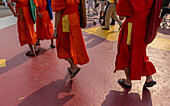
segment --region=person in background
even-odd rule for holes
[[[109,30],[110,29],[109,24],[110,26],[110,20],[111,16],[117,23],[118,21],[119,27],[120,25],[119,29],[120,29],[123,23],[122,24],[122,20],[121,22],[116,13],[116,10],[117,0],[108,0],[108,6],[105,18],[105,27],[101,29],[105,30]]]
[[[38,50],[35,44],[36,44],[37,38],[36,34],[34,30],[34,23],[31,16],[29,0],[12,0],[12,2],[15,2],[16,4],[16,12],[11,4],[11,0],[7,0],[8,5],[13,14],[17,19],[17,25],[19,37],[20,45],[22,46],[28,44],[28,45],[30,49],[26,54],[26,56],[35,56],[38,51]]]
[[[3,0],[5,8],[6,6],[7,8],[7,1],[5,0]]]

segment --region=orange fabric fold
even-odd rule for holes
[[[29,0],[17,0],[17,3],[16,0],[13,1],[16,3],[16,10],[19,15],[17,22],[18,32],[19,36],[19,40],[21,45],[22,46],[26,44],[34,45],[36,43],[37,39],[36,33],[35,33],[34,29],[34,25],[31,17],[29,4]],[[27,6],[24,5],[29,5]]]
[[[45,39],[49,40],[47,39],[53,39],[53,36],[52,36],[54,32],[54,30],[53,25],[47,10],[46,8],[47,4],[46,0],[38,0],[38,7],[39,11],[42,16],[42,18],[37,17],[36,25],[37,39],[43,40]]]
[[[52,8],[54,12],[57,12],[63,10],[66,6],[66,2],[63,0],[52,0],[51,5]]]
[[[70,32],[63,32],[62,24],[61,20],[58,29],[58,37],[56,43],[57,50],[57,54],[60,59],[63,59],[72,58],[75,64],[81,64],[79,65],[85,64],[89,62],[89,58],[86,49],[85,44],[82,33],[79,20],[78,4],[79,1],[77,0],[70,0],[66,2],[67,6],[63,9],[62,10],[63,6],[62,4],[64,4],[62,1],[60,5],[60,2],[58,2],[62,0],[53,0],[52,2],[54,1],[58,3],[53,3],[62,7],[53,7],[55,11],[55,8],[60,8],[62,11],[62,17],[64,17],[64,15],[68,15],[69,20],[70,24]],[[74,8],[77,7],[77,9]],[[73,10],[75,11],[70,11]]]

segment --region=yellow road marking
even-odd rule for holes
[[[119,30],[118,32],[119,25],[113,25],[115,26],[111,26],[110,30],[102,30],[102,27],[97,27],[91,28],[83,29],[81,30],[86,32],[94,35],[105,39],[109,41],[116,41],[118,40]],[[156,37],[154,41],[150,44],[148,46],[158,49],[166,51],[170,51],[170,39],[160,38],[162,37]]]
[[[107,40],[112,41],[116,41],[118,38],[119,31],[118,30],[119,26],[117,25],[113,26],[109,29],[111,30],[102,30],[102,27],[93,27],[95,28],[82,29],[82,31],[84,31],[88,33],[92,34],[96,36],[98,36]]]
[[[147,46],[150,46],[154,48],[166,51],[170,51],[170,39],[160,38],[162,37],[156,37],[152,43]]]
[[[6,60],[4,59],[0,59],[0,67],[6,67]]]

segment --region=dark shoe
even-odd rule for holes
[[[125,79],[119,79],[118,82],[119,84],[126,88],[132,89],[130,88],[133,87],[125,84]]]
[[[51,45],[50,46],[51,48],[55,48],[55,46]]]
[[[29,50],[26,54],[26,56],[31,56],[32,57],[36,55],[34,54],[32,54]]]
[[[109,28],[102,28],[102,30],[109,30]]]
[[[40,51],[39,52],[39,48],[36,52],[35,50],[36,55],[38,55]]]
[[[74,72],[73,72],[71,77],[70,78],[70,79],[74,78],[81,69],[82,68],[76,68],[78,69]]]
[[[111,22],[110,25],[115,25],[115,22]]]
[[[151,87],[156,84],[156,81],[151,81],[149,82],[145,82],[144,87],[144,88],[149,87]]]
[[[36,42],[36,45],[39,46],[40,46],[40,43]]]
[[[68,68],[69,73],[72,74],[74,73],[72,72],[71,72],[70,68]]]

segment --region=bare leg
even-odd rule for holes
[[[35,52],[32,45],[28,44],[30,49],[30,53],[33,54],[35,54]]]
[[[71,72],[75,72],[77,68],[80,68],[76,65],[75,65],[72,59],[73,58],[67,58],[66,60],[69,62],[70,66],[70,70]]]
[[[34,50],[37,51],[38,51],[38,49],[36,45],[34,45]]]
[[[38,39],[37,42],[37,44],[40,44],[40,39]]]
[[[54,40],[52,38],[51,41],[51,45],[54,46],[56,46],[54,44]]]
[[[130,78],[130,68],[124,68],[125,73],[126,77],[125,84],[130,85],[132,85]]]
[[[146,82],[150,82],[154,80],[153,79],[152,76],[146,76]]]

